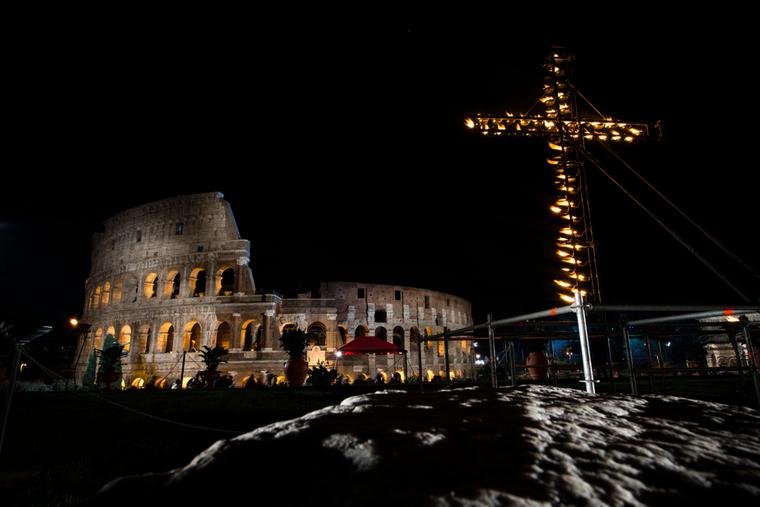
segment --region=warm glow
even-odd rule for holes
[[[557,250],[556,253],[561,257],[568,257],[570,254],[566,252],[561,250]]]
[[[555,278],[554,283],[564,288],[568,288],[571,287],[571,284],[567,282],[560,280],[556,280]]]
[[[729,322],[738,322],[741,320],[737,317],[731,315],[726,317],[726,321]]]
[[[568,303],[574,303],[575,301],[576,300],[572,297],[565,294],[559,293],[558,294],[560,298],[560,299]]]
[[[77,319],[75,318],[71,318],[69,321],[70,325],[73,327],[77,327],[78,323],[79,323]]]
[[[562,151],[563,149],[563,147],[559,145],[555,144],[550,141],[548,143],[549,148],[556,151]]]
[[[475,122],[470,118],[466,118],[465,121],[465,126],[471,129],[475,127]]]
[[[563,210],[560,208],[556,206],[552,206],[548,209],[554,213],[558,214],[562,212]]]

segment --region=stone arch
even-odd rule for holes
[[[244,322],[241,327],[241,335],[240,342],[242,345],[243,350],[261,350],[261,325],[254,319],[249,319]]]
[[[379,326],[375,328],[375,335],[376,337],[381,339],[387,341],[387,330],[384,326]]]
[[[93,306],[94,308],[98,308],[100,304],[101,292],[101,287],[99,284],[95,289],[93,299]]]
[[[131,383],[131,387],[135,388],[140,389],[144,388],[145,382],[144,378],[139,377],[137,377],[133,379]]]
[[[109,281],[104,282],[104,286],[101,298],[102,305],[108,305],[108,304],[110,300],[111,289],[111,285]]]
[[[199,322],[195,320],[192,320],[185,325],[183,335],[183,343],[182,347],[184,351],[194,352],[200,350],[202,346],[202,330]]]
[[[180,293],[181,275],[179,271],[175,269],[171,269],[167,274],[164,286],[163,296],[167,298],[174,299],[179,297]]]
[[[191,297],[201,297],[205,296],[206,284],[206,268],[197,267],[192,270],[190,274],[189,283],[190,293]]]
[[[122,298],[123,285],[124,281],[123,278],[119,277],[114,280],[113,288],[111,298],[113,304],[118,304],[121,302]]]
[[[225,321],[219,321],[217,325],[216,332],[216,337],[215,346],[220,346],[226,349],[230,349],[232,342],[232,329],[229,323]]]
[[[155,298],[157,295],[158,274],[154,272],[151,272],[145,277],[143,290],[145,298],[150,299]]]
[[[172,351],[175,331],[173,324],[170,322],[164,322],[159,329],[156,347],[156,353],[168,353]]]
[[[123,325],[120,331],[118,341],[119,344],[124,346],[124,351],[130,351],[132,329],[130,325]]]
[[[393,330],[393,344],[401,349],[405,349],[405,332],[404,328],[400,326],[396,326]]]
[[[102,350],[103,342],[103,338],[104,334],[103,329],[99,327],[95,331],[93,342],[93,348],[98,350]]]
[[[338,337],[340,342],[339,345],[343,345],[347,343],[349,338],[347,329],[343,326],[338,326]]]
[[[368,327],[364,325],[360,325],[356,327],[355,332],[355,338],[363,337],[364,336],[368,336],[369,332]]]
[[[309,325],[307,329],[307,344],[310,346],[317,345],[322,347],[326,346],[326,336],[327,328],[323,323],[316,321]]]
[[[231,266],[228,265],[218,268],[215,278],[215,294],[218,296],[231,296],[234,294],[235,284],[235,269]]]
[[[141,353],[148,353],[150,350],[150,344],[151,328],[149,324],[144,324],[139,327],[138,332],[138,340],[135,346],[136,350]]]
[[[437,353],[438,357],[444,357],[445,353],[446,343],[446,341],[442,339],[438,341],[437,346]]]
[[[111,335],[113,337],[117,336],[116,335],[115,327],[112,324],[110,327],[109,325],[105,333],[107,337],[107,335]]]
[[[297,327],[296,323],[291,322],[287,322],[280,325],[280,334],[282,334],[287,330],[291,329],[295,330]]]

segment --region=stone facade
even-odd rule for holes
[[[386,376],[396,371],[418,375],[417,336],[472,324],[470,303],[453,295],[410,287],[339,282],[322,282],[319,297],[304,295],[291,299],[272,294],[257,294],[250,266],[250,241],[241,238],[230,206],[220,193],[203,193],[162,200],[127,210],[105,221],[104,232],[94,234],[91,272],[87,280],[83,320],[92,326],[82,340],[85,353],[103,348],[105,336],[110,334],[128,350],[123,369],[126,384],[140,385],[153,377],[170,382],[179,378],[184,355],[184,381],[203,368],[199,349],[219,343],[231,351],[221,370],[232,375],[237,385],[250,374],[260,376],[265,370],[280,376],[287,357],[279,347],[279,337],[287,325],[309,330],[313,343],[307,354],[311,363],[323,360],[350,378],[381,373]],[[410,351],[405,370],[402,356],[364,356],[342,359],[336,356],[336,349],[359,334],[380,335]],[[467,377],[472,375],[473,354],[469,342],[452,341],[448,344],[451,375]],[[423,376],[441,375],[444,365],[443,344],[427,343],[422,347]],[[83,377],[87,361],[76,364],[78,379]]]

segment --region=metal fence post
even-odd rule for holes
[[[577,318],[584,374],[584,379],[583,381],[586,385],[586,391],[591,394],[595,394],[595,387],[593,373],[593,367],[590,355],[590,347],[588,339],[588,334],[586,318],[586,311],[583,303],[583,299],[580,291],[576,291],[575,296],[575,310]]]

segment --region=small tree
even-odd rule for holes
[[[121,378],[121,358],[125,355],[124,346],[115,342],[112,335],[108,334],[105,340],[106,346],[101,350],[96,350],[98,361],[97,382],[105,384],[105,389],[110,390],[113,382],[118,382]]]
[[[307,343],[307,335],[303,330],[296,328],[294,329],[286,329],[280,338],[281,344],[281,348],[287,352],[290,357],[302,357]]]
[[[206,367],[204,371],[211,372],[216,372],[220,364],[228,361],[222,357],[228,354],[228,350],[220,345],[216,345],[213,349],[204,345],[203,349],[200,353],[203,361]]]

